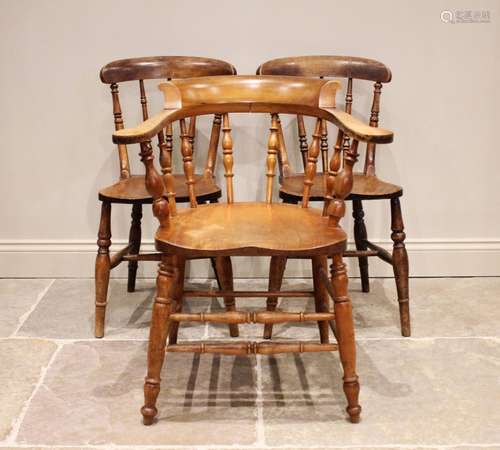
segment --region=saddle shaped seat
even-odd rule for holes
[[[145,183],[145,177],[143,176],[131,176],[105,188],[99,190],[99,199],[102,201],[111,201],[117,203],[152,203],[152,197],[148,192]],[[201,175],[194,175],[196,189],[197,199],[200,203],[217,200],[221,197],[221,190],[216,184],[212,177],[205,177]],[[184,174],[174,174],[173,176],[177,202],[189,202],[189,195],[185,180]]]
[[[356,199],[387,199],[402,196],[403,192],[402,187],[386,182],[374,175],[368,175],[359,172],[354,174],[354,180],[352,190],[348,197],[349,200]],[[304,174],[295,174],[283,178],[280,189],[280,198],[287,200],[299,201],[302,197],[304,178]],[[320,173],[315,176],[311,191],[310,201],[323,201],[324,197],[326,178],[326,174]]]
[[[220,256],[241,255],[270,255],[296,256],[316,254],[321,255],[330,255],[345,250],[347,235],[341,228],[328,226],[329,218],[322,215],[322,211],[314,208],[301,208],[295,205],[285,204],[270,204],[253,202],[245,203],[198,205],[198,207],[178,210],[177,215],[171,218],[167,227],[160,227],[156,235],[156,248],[160,251],[179,255],[186,254],[197,256],[214,255]]]

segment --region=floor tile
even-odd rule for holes
[[[143,402],[142,386],[146,368],[146,343],[131,341],[98,341],[65,344],[48,373],[44,384],[32,401],[19,433],[18,442],[27,445],[80,445],[84,443],[91,445],[111,444],[132,445],[200,445],[209,443],[213,445],[248,445],[256,442],[256,403],[255,358],[207,355],[179,354],[168,354],[165,370],[162,375],[163,381],[158,403],[159,421],[151,427],[146,427],[141,424],[139,409]],[[64,418],[64,426],[54,427],[54,418]]]
[[[362,389],[360,400],[363,410],[361,423],[356,425],[347,422],[344,410],[346,403],[341,387],[341,373],[337,355],[333,353],[293,355],[279,355],[262,358],[263,399],[266,445],[310,445],[312,435],[315,445],[421,445],[499,444],[500,440],[500,411],[497,406],[500,395],[500,340],[488,339],[434,339],[416,341],[402,340],[366,341],[359,344],[358,363]]]
[[[51,342],[43,340],[17,339],[2,339],[0,343],[0,393],[0,441],[6,438],[11,431],[14,422],[22,411],[26,401],[30,398],[34,389],[40,378],[42,369],[47,365],[57,345]]]
[[[54,281],[49,279],[0,279],[0,303],[2,306],[2,313],[0,316],[0,337],[8,337],[16,330],[22,318],[29,312],[32,307],[47,288]]]
[[[65,339],[71,339],[94,338],[94,281],[87,279],[71,279],[69,280],[56,280],[50,289],[19,331],[18,335]],[[147,339],[148,335],[152,304],[155,293],[154,280],[138,280],[136,292],[127,294],[127,281],[122,279],[115,279],[110,282],[108,301],[105,337],[109,339]],[[181,328],[180,338],[200,338],[205,332],[204,324],[188,324]],[[195,311],[208,307],[209,299],[188,299],[186,303],[186,309]],[[195,284],[195,288],[201,287]]]
[[[413,337],[480,336],[500,336],[500,308],[498,308],[498,298],[500,294],[500,278],[410,278],[410,307]],[[358,337],[400,337],[399,316],[394,279],[371,279],[371,293],[361,293],[359,280],[352,280],[350,290],[354,308],[354,318]]]

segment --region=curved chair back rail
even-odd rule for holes
[[[259,66],[257,70],[257,75],[283,75],[309,77],[336,77],[360,79],[385,83],[390,82],[392,75],[390,69],[381,62],[371,59],[359,57],[349,56],[315,55],[317,56],[304,56],[280,58],[268,61]]]
[[[124,129],[124,123],[119,94],[119,82],[137,81],[139,85],[140,104],[143,120],[147,120],[149,116],[147,98],[144,80],[198,77],[218,75],[236,75],[236,69],[229,63],[216,59],[185,56],[156,56],[125,59],[114,61],[104,66],[99,73],[102,82],[110,85],[112,95],[115,130]],[[171,166],[172,143],[173,139],[171,124],[163,130],[159,129],[157,133],[163,169],[168,171]],[[204,173],[212,176],[220,128],[220,116],[216,116],[214,119],[210,144],[211,150],[208,155]],[[127,148],[125,144],[119,144],[118,149],[120,165],[120,179],[131,178],[130,166]],[[180,132],[188,134],[194,143],[196,122],[193,116],[187,129]]]
[[[185,56],[156,56],[152,57],[142,57],[117,60],[107,64],[101,69],[100,76],[102,82],[107,84],[131,81],[153,79],[167,79],[210,76],[221,75],[231,75],[236,74],[236,69],[230,64],[221,60],[209,58]]]
[[[358,141],[385,143],[392,141],[393,135],[391,131],[366,126],[348,114],[335,109],[335,92],[339,86],[338,82],[305,78],[264,76],[223,76],[171,81],[159,86],[166,96],[166,109],[135,128],[115,132],[112,139],[117,143],[139,142],[141,146],[141,158],[146,168],[146,185],[153,199],[153,212],[160,222],[162,228],[167,227],[169,215],[176,215],[172,175],[167,173],[165,177],[160,176],[154,166],[150,138],[174,120],[180,120],[182,129],[186,118],[195,115],[218,113],[223,115],[223,136],[222,143],[227,195],[227,203],[233,203],[233,144],[228,116],[229,112],[270,112],[272,118],[266,163],[266,203],[272,204],[272,192],[279,145],[278,113],[306,114],[317,118],[311,145],[309,149],[303,191],[302,208],[308,208],[310,192],[316,173],[316,166],[320,148],[320,133],[322,121],[327,120],[338,126],[341,132],[353,137],[353,141],[343,158],[344,162],[342,169],[338,155],[334,154],[330,163],[331,170],[326,183],[323,215],[330,217],[330,223],[336,227],[345,210],[344,200],[352,188],[353,178],[352,168],[357,158]],[[192,145],[187,134],[183,134],[181,148],[191,207],[197,207],[194,178]]]
[[[369,125],[377,128],[379,116],[382,83],[387,83],[391,81],[392,75],[390,69],[381,62],[371,59],[359,57],[347,56],[319,55],[317,56],[302,56],[273,59],[262,64],[257,70],[257,74],[264,75],[277,75],[302,76],[324,78],[338,77],[347,78],[347,84],[345,100],[345,111],[351,114],[353,99],[353,80],[366,80],[375,82]],[[297,118],[300,149],[302,154],[302,160],[305,168],[307,157],[307,137],[303,119],[299,114]],[[367,144],[364,173],[368,175],[375,175],[375,143],[371,142]],[[327,128],[323,125],[321,147],[323,171],[327,172],[328,147]],[[288,157],[286,147],[284,143],[280,147],[280,161],[286,164],[280,168],[284,176],[292,175],[293,171],[288,164]],[[344,150],[349,146],[349,137],[345,135],[343,140],[339,144]]]

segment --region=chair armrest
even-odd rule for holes
[[[347,113],[341,110],[333,108],[321,108],[328,113],[334,123],[346,134],[354,139],[364,142],[369,142],[381,144],[384,143],[391,143],[393,140],[393,132],[389,130],[367,125],[358,119]]]
[[[149,140],[159,133],[166,125],[169,121],[170,117],[178,110],[164,110],[143,122],[137,126],[132,128],[127,128],[115,131],[113,135],[113,142],[116,144],[125,144],[140,143]]]

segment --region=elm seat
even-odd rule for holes
[[[179,210],[175,217],[171,217],[167,227],[160,227],[156,235],[156,248],[161,252],[202,256],[206,254],[215,255],[274,255],[278,254],[287,255],[315,254],[330,255],[345,249],[347,238],[346,234],[341,228],[328,226],[329,217],[324,217],[321,210],[313,208],[303,208],[288,204],[270,204],[253,202],[245,203],[200,205],[198,207]]]
[[[403,193],[402,187],[386,182],[373,175],[367,175],[359,172],[354,174],[354,178],[353,187],[348,199],[386,199],[396,197],[400,197]],[[304,174],[295,174],[283,178],[280,189],[280,198],[287,200],[300,201],[302,197]],[[314,183],[311,190],[311,195],[310,199],[313,201],[323,201],[325,189],[325,174],[320,173],[315,175]]]
[[[152,199],[146,188],[144,176],[131,176],[103,189],[99,190],[99,199],[102,201],[112,201],[116,203],[133,203],[137,202],[144,203],[151,203]],[[215,183],[213,177],[205,177],[201,175],[195,175],[195,187],[198,201],[203,202],[216,200],[221,197],[221,190]],[[174,187],[177,201],[182,202],[189,202],[189,196],[184,174],[174,174]]]

